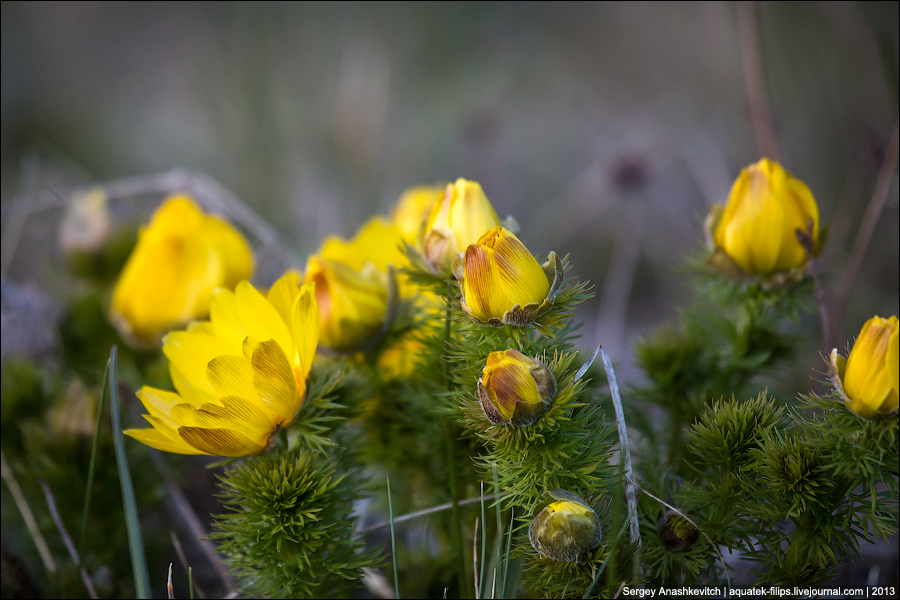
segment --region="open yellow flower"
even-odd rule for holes
[[[204,214],[187,195],[177,195],[169,198],[154,214],[149,225],[141,230],[138,240],[115,286],[111,307],[111,318],[124,335],[148,342],[163,332],[208,314],[211,294],[218,287],[232,288],[250,275],[253,267],[253,256],[249,245],[239,232],[219,217]]]
[[[247,282],[241,282],[233,292],[219,288],[212,296],[210,320],[191,324],[187,329],[165,335],[163,350],[170,363],[170,372],[176,391],[171,392],[145,386],[137,394],[149,414],[143,416],[154,428],[126,430],[126,434],[154,448],[169,452],[234,457],[255,454],[265,449],[273,432],[293,421],[306,393],[306,382],[313,360],[318,339],[318,311],[313,283],[300,286],[297,274],[287,274],[277,281],[265,296]]]
[[[453,184],[448,184],[443,196],[434,205],[424,227],[423,237],[420,246],[426,261],[433,271],[437,273],[446,270],[456,255],[478,240],[487,231],[501,224],[491,204],[478,183],[460,178]]]
[[[489,353],[477,388],[477,393],[486,416],[494,424],[521,427],[532,425],[548,410],[557,390],[556,380],[548,368],[539,360],[529,357],[514,349]]]
[[[460,283],[462,291],[462,307],[468,316],[480,324],[499,327],[505,325],[523,326],[529,324],[549,309],[562,282],[563,270],[561,262],[555,254],[551,252],[547,263],[540,265],[517,237],[505,228],[498,226],[484,233],[476,243],[469,245],[464,254],[460,253],[454,261],[452,267],[454,275]]]
[[[876,315],[867,321],[862,328],[847,359],[839,355],[836,348],[831,352],[830,365],[833,385],[850,410],[861,417],[871,419],[896,415],[900,406],[900,348],[897,343],[900,332],[897,315],[884,319]]]
[[[735,182],[729,195],[727,206],[715,205],[707,219],[707,236],[714,252],[712,258],[713,264],[723,270],[738,270],[748,275],[767,277],[777,283],[800,279],[808,261],[810,250],[816,256],[819,246],[819,215],[817,205],[808,187],[801,181],[793,177],[778,163],[765,158],[743,170]],[[798,232],[809,237],[809,251],[798,238]]]

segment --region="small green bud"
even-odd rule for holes
[[[529,537],[532,547],[543,556],[559,562],[576,562],[586,553],[599,545],[601,538],[601,529],[598,517],[592,508],[578,496],[565,490],[554,490],[546,493],[554,500],[543,506],[529,527]]]
[[[658,535],[668,551],[675,553],[687,551],[696,541],[700,531],[684,517],[673,510],[669,510],[659,521],[657,528]]]

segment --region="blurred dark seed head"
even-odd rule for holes
[[[613,182],[618,189],[622,192],[627,193],[636,191],[645,186],[649,180],[650,172],[650,168],[646,159],[642,156],[630,155],[624,155],[614,160],[610,168],[610,175]]]
[[[62,314],[61,308],[55,301],[33,284],[19,285],[6,278],[2,283],[2,328],[2,353],[0,357],[3,361],[15,356],[30,358],[37,361],[53,358],[56,354],[59,344],[57,330]]]

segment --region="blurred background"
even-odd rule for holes
[[[819,265],[830,291],[837,287],[877,180],[897,117],[898,3],[550,3],[375,4],[3,2],[2,7],[2,162],[3,274],[19,284],[34,281],[49,289],[58,255],[58,224],[74,189],[146,174],[153,188],[174,185],[161,175],[177,168],[208,175],[256,211],[300,261],[330,233],[350,236],[371,214],[388,211],[406,186],[467,178],[479,181],[501,216],[512,214],[521,225],[520,236],[535,254],[568,253],[579,277],[594,282],[596,295],[579,313],[585,349],[601,341],[632,381],[631,349],[636,337],[673,317],[675,304],[691,297],[690,280],[676,269],[702,242],[702,221],[711,203],[724,201],[740,169],[768,153],[811,187],[832,234]],[[898,313],[897,170],[890,169],[886,204],[833,338],[842,347],[870,315]],[[113,208],[116,219],[144,219],[161,197],[158,192],[147,200]]]

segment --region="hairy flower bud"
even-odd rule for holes
[[[564,562],[578,561],[584,554],[598,546],[601,539],[601,529],[598,517],[592,508],[578,496],[565,490],[554,490],[546,493],[554,500],[542,508],[529,527],[529,537],[532,547],[542,555],[553,560]]]
[[[900,355],[898,349],[898,317],[882,318],[876,315],[867,321],[862,328],[847,359],[839,355],[836,348],[831,352],[830,368],[833,385],[850,410],[861,417],[871,419],[897,415],[900,402],[900,385],[898,375]]]
[[[674,510],[669,510],[659,521],[657,527],[657,532],[661,540],[668,551],[676,553],[686,551],[698,540],[699,530],[686,519]]]
[[[464,254],[460,252],[453,264],[453,273],[460,283],[462,290],[462,308],[470,318],[482,325],[499,326],[508,325],[523,326],[529,324],[549,309],[562,280],[562,264],[553,252],[542,267],[517,237],[500,225],[483,234],[475,244],[469,245]]]
[[[448,184],[443,196],[434,205],[424,227],[423,237],[420,245],[426,261],[434,272],[445,272],[456,255],[478,240],[485,232],[501,224],[497,214],[478,183],[460,178],[453,184]]]
[[[125,334],[146,341],[151,340],[164,331],[207,315],[213,290],[220,287],[231,289],[250,275],[253,265],[252,251],[243,236],[221,218],[204,214],[188,196],[178,195],[169,198],[154,214],[149,225],[141,230],[138,240],[115,286],[111,309],[112,320]]]
[[[708,242],[713,250],[711,263],[725,272],[741,272],[746,275],[767,277],[776,283],[800,279],[810,254],[817,255],[819,247],[819,217],[817,205],[808,187],[801,181],[793,177],[778,163],[764,158],[743,170],[735,182],[729,195],[727,206],[715,205],[709,215],[706,222]]]
[[[529,357],[514,349],[490,353],[477,387],[479,399],[486,416],[494,424],[521,427],[532,425],[548,410],[557,390],[556,380],[551,372],[541,361]]]

